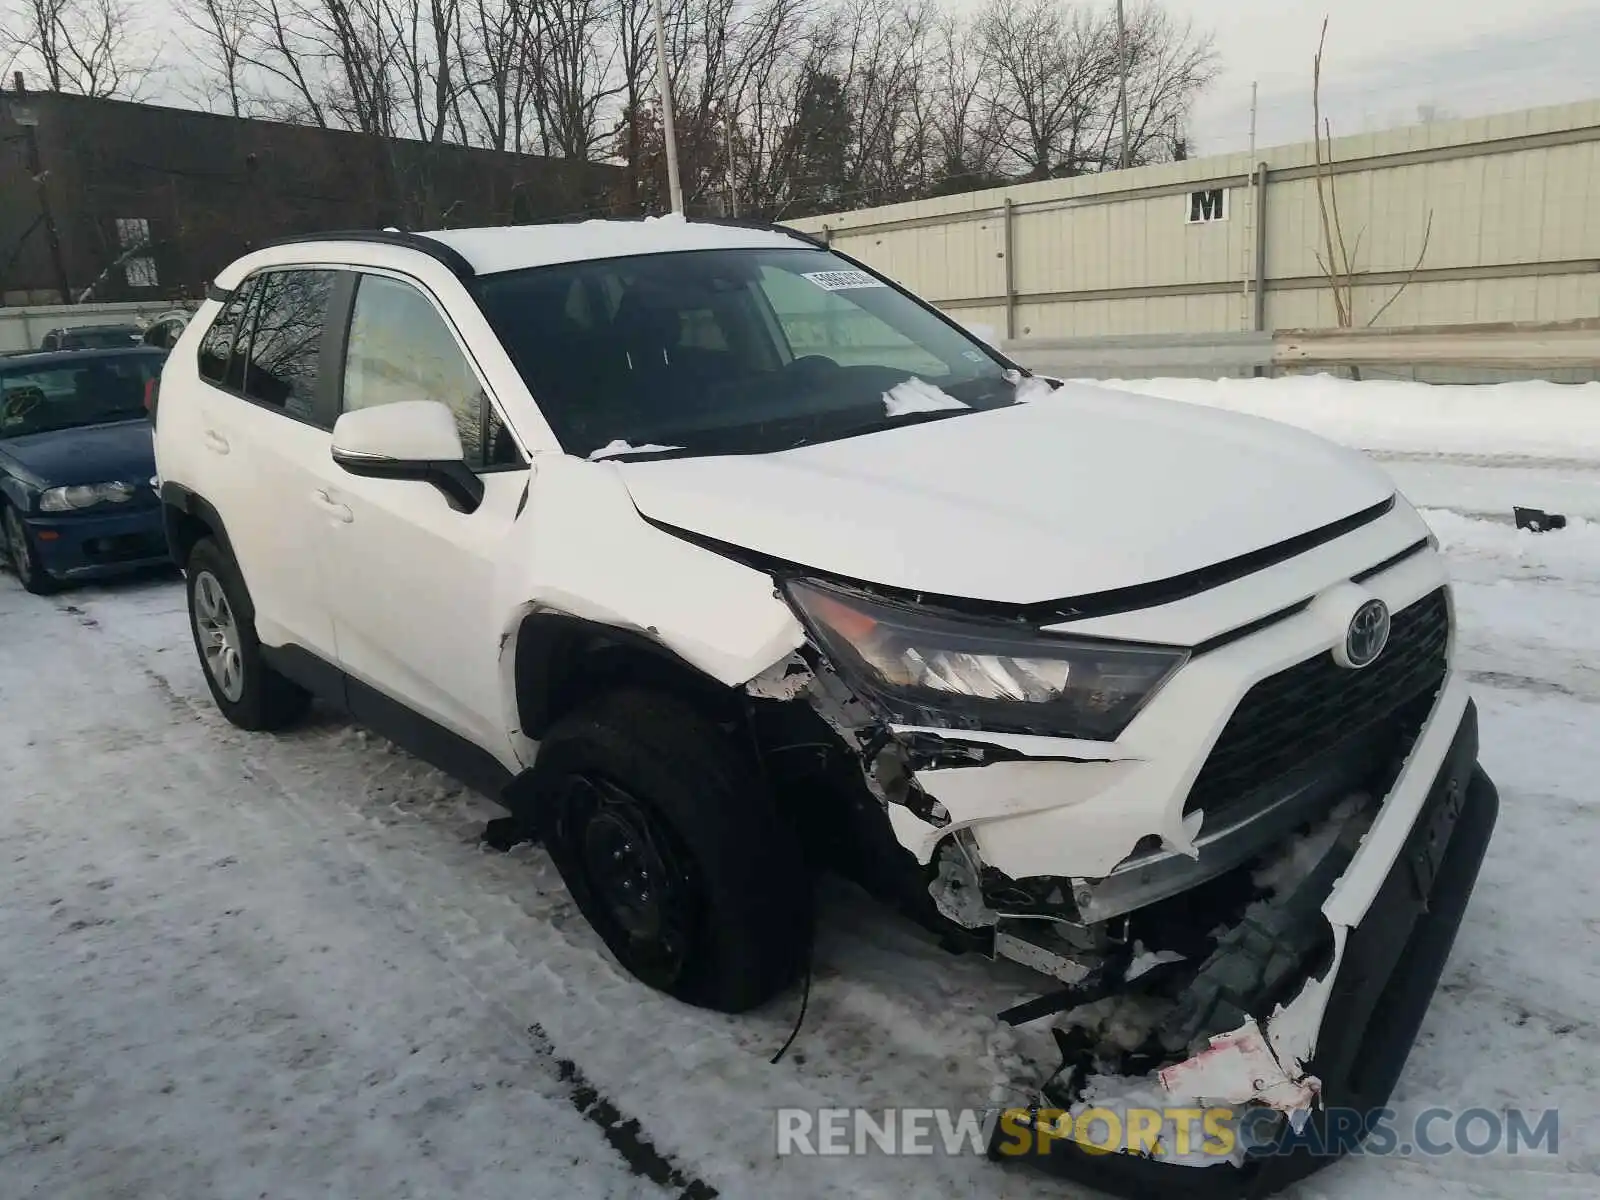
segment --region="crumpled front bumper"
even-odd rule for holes
[[[1310,983],[1298,999],[1272,1017],[1283,1020],[1298,1006],[1301,1017],[1318,1002],[1322,1012],[1310,1039],[1302,1073],[1320,1080],[1320,1101],[1310,1114],[1312,1130],[1286,1128],[1275,1145],[1252,1151],[1242,1163],[1197,1167],[1134,1154],[1094,1152],[1066,1139],[1046,1139],[1034,1154],[1004,1155],[998,1127],[990,1157],[1045,1170],[1132,1200],[1267,1196],[1329,1164],[1352,1145],[1350,1136],[1329,1136],[1330,1113],[1361,1112],[1369,1123],[1392,1093],[1440,978],[1476,880],[1499,811],[1496,788],[1478,764],[1477,714],[1457,678],[1441,697],[1431,737],[1450,740],[1442,757],[1428,751],[1426,736],[1415,750],[1411,767],[1438,762],[1419,803],[1406,795],[1404,774],[1381,814],[1359,858],[1323,909],[1343,941],[1328,978]],[[1296,1057],[1285,1053],[1292,1036],[1275,1039],[1280,1060]],[[1409,829],[1397,830],[1393,820],[1413,810]],[[1454,726],[1438,719],[1448,712],[1459,714]],[[1373,853],[1386,857],[1380,876]]]

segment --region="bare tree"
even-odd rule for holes
[[[1332,145],[1331,124],[1321,113],[1320,94],[1323,58],[1328,21],[1325,16],[1320,32],[1318,47],[1313,59],[1312,97],[1315,158],[1315,178],[1322,245],[1315,253],[1319,268],[1328,282],[1334,304],[1336,325],[1340,328],[1353,328],[1356,319],[1355,304],[1356,268],[1364,226],[1347,242],[1338,203],[1337,183]],[[1369,328],[1388,310],[1411,283],[1426,257],[1431,237],[1432,208],[1427,213],[1418,256],[1401,282],[1365,323]]]
[[[460,84],[460,107],[470,114],[470,129],[463,116],[462,141],[473,140],[473,129],[493,149],[525,151],[536,136],[537,123],[532,103],[534,76],[528,68],[532,50],[532,0],[464,0],[454,48]]]
[[[1106,36],[1107,21],[1084,9],[1072,8],[1052,0],[994,0],[979,14],[976,24],[985,76],[982,101],[994,126],[999,143],[1027,180],[1083,173],[1099,163],[1097,136],[1116,77],[1115,42]]]
[[[1129,161],[1131,166],[1170,159],[1175,153],[1175,130],[1181,129],[1183,119],[1197,94],[1215,79],[1218,67],[1211,36],[1198,33],[1190,20],[1179,22],[1156,3],[1149,2],[1127,12],[1128,101],[1130,110]],[[1102,163],[1112,166],[1119,156],[1112,149],[1117,123],[1107,118]]]
[[[958,192],[1000,180],[1001,152],[998,132],[993,125],[993,110],[982,103],[985,64],[981,36],[973,27],[945,13],[937,29],[931,61],[931,77],[924,88],[932,111],[933,133],[931,150],[937,159],[932,168],[935,190]]]
[[[134,98],[153,69],[157,55],[136,17],[130,0],[21,0],[7,11],[5,32],[0,35],[0,52],[8,52],[13,61],[38,68],[51,91],[72,92],[89,96]]]
[[[252,0],[185,0],[177,9],[182,19],[199,41],[197,49],[204,66],[199,80],[208,101],[219,94],[227,112],[236,117],[244,115],[247,103],[244,73],[246,66],[245,49],[253,27]]]

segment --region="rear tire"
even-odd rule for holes
[[[199,540],[190,552],[185,572],[191,632],[203,672],[217,707],[232,724],[248,731],[276,731],[301,719],[309,708],[312,695],[267,665],[255,630],[253,605],[236,564],[213,538]]]
[[[63,585],[45,572],[20,517],[11,505],[0,505],[0,537],[3,541],[9,565],[23,588],[32,595],[47,595],[59,591]]]
[[[625,968],[648,985],[697,1006],[733,1013],[759,1006],[793,981],[804,967],[810,948],[813,889],[794,831],[783,821],[767,787],[737,744],[689,706],[664,694],[628,689],[606,695],[556,725],[540,745],[532,786],[545,843],[581,911]]]

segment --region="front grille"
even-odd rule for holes
[[[1441,588],[1393,615],[1389,640],[1380,658],[1361,671],[1340,667],[1329,651],[1258,682],[1237,706],[1193,785],[1185,805],[1185,813],[1204,808],[1214,814],[1361,732],[1401,719],[1415,722],[1417,709],[1406,702],[1440,686],[1446,671],[1449,611],[1445,590]]]

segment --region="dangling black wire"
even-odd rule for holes
[[[812,980],[812,951],[814,947],[814,937],[808,950],[804,975],[801,1005],[794,1025],[787,1039],[770,1061],[771,1066],[779,1063],[796,1040],[806,1016]]]
[[[807,952],[805,962],[801,1003],[796,1020],[787,1039],[770,1060],[768,1065],[776,1065],[782,1060],[797,1038],[807,1013],[812,982],[815,944],[815,916],[814,907],[808,923]],[[752,703],[747,696],[745,702],[745,725],[750,737],[751,746],[757,767],[769,791],[774,787],[756,731],[755,717]],[[799,744],[778,748],[784,750],[802,748],[806,745],[822,745],[817,744]]]

